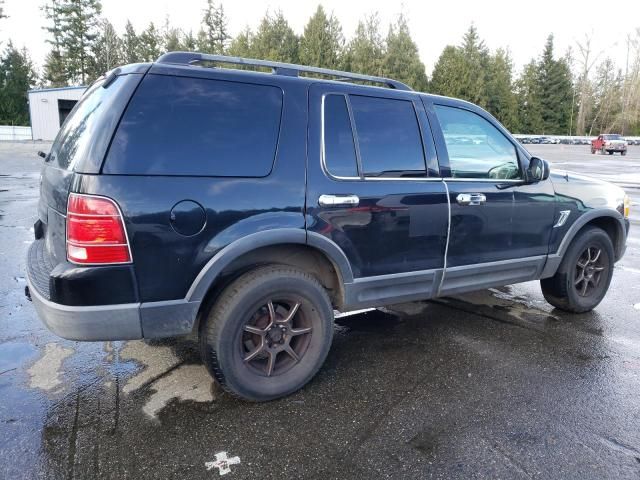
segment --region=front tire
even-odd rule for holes
[[[559,309],[574,313],[581,313],[590,311],[600,303],[607,292],[611,281],[615,256],[612,242],[606,232],[596,227],[587,227],[575,238],[566,253],[556,273],[553,277],[541,280],[541,286],[542,292],[547,302]]]
[[[621,150],[621,155],[624,156],[626,156],[627,152],[626,150],[622,151]]]
[[[289,395],[304,386],[317,372],[325,360],[331,345],[333,330],[333,308],[326,292],[313,275],[289,266],[272,265],[255,269],[238,278],[226,288],[210,311],[200,330],[200,344],[202,358],[210,373],[226,391],[250,401],[266,401]]]

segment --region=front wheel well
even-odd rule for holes
[[[621,256],[621,237],[624,233],[620,231],[621,228],[618,220],[610,216],[600,216],[602,217],[597,217],[587,222],[573,238],[577,238],[584,229],[591,226],[597,227],[605,231],[611,240],[614,248],[616,261]]]
[[[201,316],[206,315],[223,290],[233,281],[254,268],[265,265],[274,264],[285,265],[295,267],[314,276],[326,290],[334,307],[339,309],[344,303],[344,295],[343,282],[337,266],[328,258],[326,254],[316,248],[301,244],[280,244],[261,247],[243,254],[231,261],[220,273],[209,287],[200,307],[194,327],[194,331],[198,332]]]

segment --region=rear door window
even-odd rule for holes
[[[324,159],[327,170],[333,175],[339,177],[358,177],[357,160],[353,135],[346,99],[345,95],[339,94],[331,94],[324,97],[323,114]]]
[[[425,158],[417,116],[412,101],[395,99],[354,95],[349,96],[354,119],[364,177],[426,177]]]
[[[279,132],[283,98],[281,88],[272,86],[207,79],[148,74],[143,81],[129,104],[113,140],[103,171],[108,174],[260,177],[270,174],[275,157]]]

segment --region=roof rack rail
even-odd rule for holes
[[[412,89],[407,85],[401,82],[387,78],[347,72],[316,67],[305,66],[294,64],[271,61],[229,56],[208,54],[195,52],[188,52],[178,51],[176,52],[168,52],[158,58],[157,63],[173,64],[196,65],[201,63],[214,62],[250,66],[271,68],[274,74],[292,76],[299,76],[300,73],[310,73],[337,77],[338,80],[352,80],[365,81],[382,84],[394,89],[411,91]]]

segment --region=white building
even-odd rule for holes
[[[28,94],[32,135],[32,140],[53,140],[65,119],[87,88],[83,86],[81,87],[67,87],[29,90]]]

